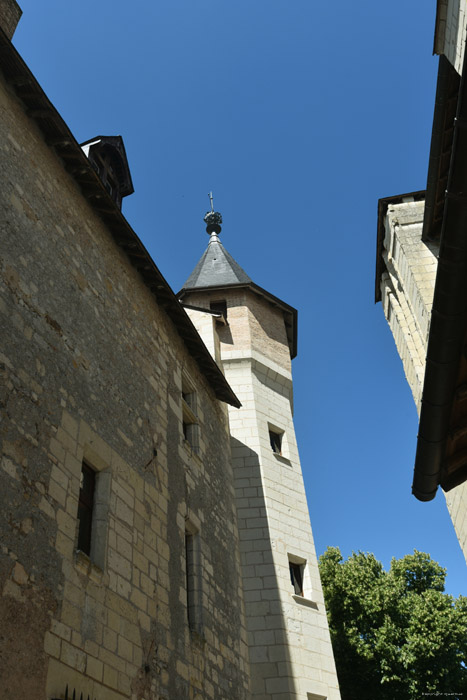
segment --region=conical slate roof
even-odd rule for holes
[[[228,287],[247,287],[251,292],[264,298],[270,303],[280,309],[283,314],[290,351],[292,360],[297,355],[297,311],[293,308],[256,284],[252,280],[225,249],[219,239],[218,235],[221,231],[222,216],[211,207],[211,211],[205,215],[204,220],[207,224],[206,231],[211,235],[208,247],[191,274],[177,295],[183,306],[185,297],[195,290],[224,289]]]
[[[215,287],[222,287],[241,284],[251,284],[252,280],[225,249],[221,243],[216,233],[211,233],[208,247],[188,279],[183,286],[183,290],[187,291],[198,288]]]

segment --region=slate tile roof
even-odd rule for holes
[[[209,245],[188,279],[183,286],[183,290],[190,290],[198,288],[217,287],[223,287],[231,285],[246,284],[252,284],[252,280],[225,249],[216,234],[211,234]]]

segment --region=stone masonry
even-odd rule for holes
[[[152,700],[246,700],[249,676],[227,411],[166,312],[76,184],[10,87],[0,80],[0,147],[2,151],[0,297],[0,372],[2,507],[0,517],[0,671],[2,698],[63,698],[67,687],[97,700],[147,699]],[[91,467],[96,479],[90,556],[77,550],[78,510],[83,461]],[[196,398],[197,448],[184,436],[184,391],[187,384]]]
[[[424,202],[415,202],[410,196],[399,204],[389,205],[385,219],[385,236],[383,246],[383,253],[386,269],[381,278],[381,291],[384,313],[393,334],[416,405],[419,413],[425,370],[425,362],[437,264],[438,244],[426,242],[421,240],[423,222]],[[467,562],[467,484],[465,483],[445,493],[446,503],[461,547]]]
[[[462,69],[464,57],[466,29],[467,25],[467,0],[438,0],[438,20],[434,51],[438,54],[444,54],[459,74],[462,74]]]
[[[424,208],[424,201],[415,201],[410,197],[405,197],[401,203],[388,205],[385,221],[385,234],[382,253],[386,268],[381,279],[381,293],[384,312],[395,339],[398,351],[403,363],[405,373],[419,412],[424,378],[426,350],[437,265],[437,245],[423,242],[421,238]]]
[[[0,148],[2,159],[0,198],[0,380],[2,508],[0,514],[0,685],[2,697],[62,700],[73,695],[105,700],[340,700],[338,686],[293,423],[293,390],[291,368],[296,342],[296,311],[254,284],[229,255],[222,258],[223,269],[247,282],[221,291],[192,292],[183,301],[195,306],[185,312],[120,211],[122,189],[112,164],[119,163],[131,185],[122,138],[100,137],[92,141],[94,164],[83,152],[9,41],[21,12],[15,0],[0,0]],[[112,162],[112,149],[117,141],[121,149]]]
[[[227,288],[220,290],[185,290],[184,302],[208,309],[211,303],[223,299],[227,305],[227,325],[217,325],[222,363],[226,377],[243,404],[240,410],[229,411],[235,484],[251,676],[251,698],[257,700],[289,700],[302,698],[310,700],[338,700],[340,696],[302,476],[293,422],[293,391],[290,353],[282,311],[270,302],[248,289]],[[296,595],[291,582],[290,563],[300,566],[303,577],[303,591]],[[192,310],[190,314],[200,333],[208,331],[207,314]],[[271,449],[270,432],[281,436],[280,454]],[[208,332],[205,344],[213,346]]]

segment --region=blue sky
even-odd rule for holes
[[[176,292],[181,287],[208,244],[202,218],[209,206],[208,191],[213,189],[215,206],[223,215],[222,243],[255,282],[299,309],[299,353],[294,363],[296,428],[317,551],[321,554],[328,545],[339,546],[346,557],[353,550],[371,551],[385,564],[416,549],[428,552],[448,570],[447,590],[456,596],[466,592],[465,564],[440,492],[433,502],[421,505],[410,493],[417,429],[417,413],[380,305],[373,304],[377,199],[425,188],[438,59],[432,57],[436,0],[407,0],[318,3],[307,0],[195,0],[145,1],[99,0],[66,3],[61,0],[19,0],[24,12],[14,42],[79,142],[100,134],[123,135],[136,193],[124,201],[123,212]]]

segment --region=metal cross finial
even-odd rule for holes
[[[218,235],[221,231],[222,217],[220,213],[214,211],[213,201],[213,197],[212,192],[209,192],[208,195],[210,199],[211,206],[211,210],[206,213],[204,217],[204,220],[206,224],[206,232],[210,235],[214,233]]]

